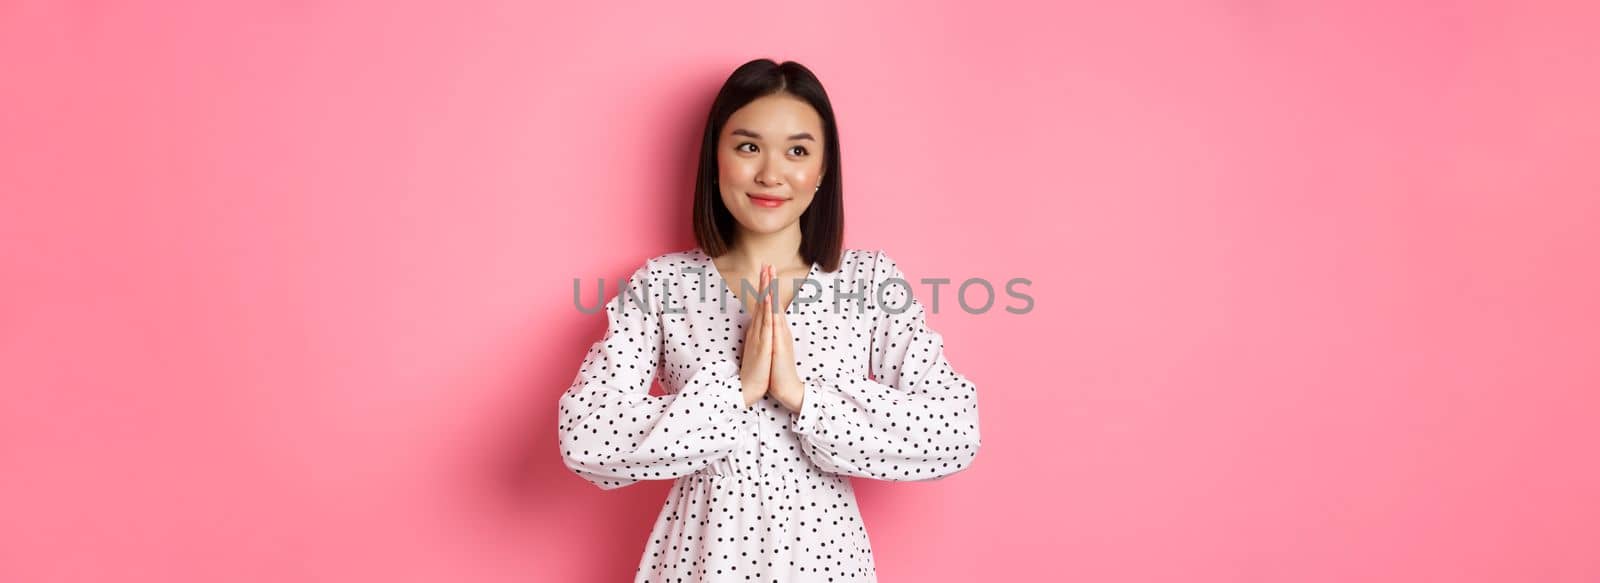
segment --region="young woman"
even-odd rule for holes
[[[697,248],[650,257],[607,304],[608,331],[588,353],[558,405],[560,444],[566,467],[604,490],[648,480],[675,480],[646,544],[635,581],[876,581],[875,563],[849,478],[907,481],[939,479],[969,467],[980,446],[976,385],[952,369],[905,276],[884,252],[843,248],[839,133],[828,97],[814,75],[799,63],[758,59],[732,73],[713,103],[704,132],[693,212]],[[648,394],[658,377],[667,395]]]

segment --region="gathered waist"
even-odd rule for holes
[[[683,478],[703,480],[710,479],[742,479],[778,485],[813,484],[820,482],[839,483],[848,481],[849,477],[825,472],[802,460],[794,460],[788,463],[782,463],[769,466],[755,463],[755,460],[741,460],[730,457],[719,460],[696,472],[683,476]]]

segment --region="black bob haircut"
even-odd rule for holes
[[[843,216],[840,142],[835,116],[828,97],[820,82],[808,68],[794,61],[777,63],[770,59],[756,59],[741,65],[727,79],[713,101],[704,130],[698,166],[692,215],[693,228],[697,244],[709,257],[721,256],[731,248],[736,231],[734,218],[723,203],[715,180],[719,174],[717,149],[721,132],[733,113],[758,98],[780,93],[786,93],[807,102],[819,115],[823,126],[824,156],[823,177],[811,203],[799,219],[802,234],[801,253],[808,262],[816,263],[823,271],[832,272],[838,270],[843,248]]]

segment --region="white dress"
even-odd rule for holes
[[[697,248],[651,257],[606,304],[607,332],[587,353],[571,386],[560,396],[558,416],[561,453],[568,469],[606,491],[646,480],[675,480],[645,545],[635,582],[739,581],[788,582],[877,580],[872,550],[855,499],[851,478],[905,481],[940,479],[969,467],[980,446],[976,385],[954,370],[944,356],[942,336],[926,327],[924,310],[896,263],[881,251],[845,250],[838,272],[823,272],[817,264],[784,313],[794,337],[796,367],[806,387],[798,414],[769,397],[745,407],[738,371],[745,327],[751,318],[707,254]],[[658,377],[667,395],[648,394]]]

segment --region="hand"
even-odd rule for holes
[[[741,368],[740,377],[744,402],[747,408],[769,391],[773,346],[773,323],[770,315],[771,311],[767,293],[762,295],[754,310],[754,314],[747,328],[741,356]],[[760,278],[761,284],[760,289],[765,290],[769,282],[767,265],[763,265]]]
[[[787,324],[786,317],[783,311],[779,311],[773,321],[771,366],[769,394],[786,408],[792,411],[800,411],[804,394],[804,385],[797,372],[793,335]]]

